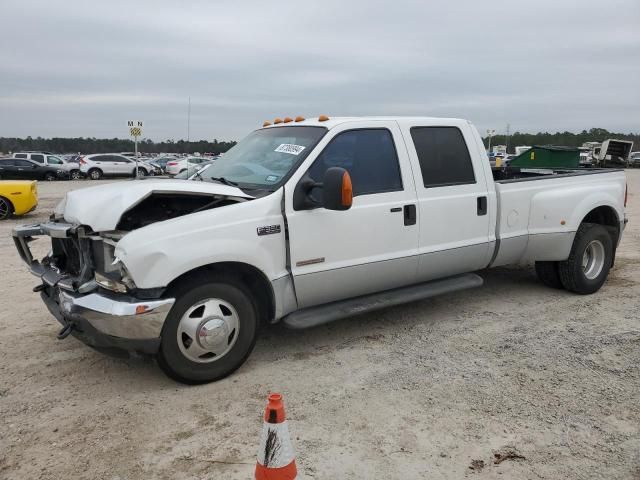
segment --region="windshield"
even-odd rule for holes
[[[323,127],[299,126],[289,126],[261,129],[253,132],[219,158],[200,175],[204,181],[213,181],[217,178],[223,178],[228,181],[237,183],[240,188],[274,190],[281,185],[304,159],[328,130]]]

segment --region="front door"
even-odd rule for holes
[[[286,208],[290,246],[290,260],[299,307],[306,307],[393,288],[415,282],[417,270],[416,257],[419,229],[416,211],[416,192],[406,151],[397,123],[390,121],[381,121],[374,129],[368,121],[366,126],[357,122],[343,124],[331,130],[316,148],[320,153],[314,160],[309,159],[300,170],[316,182],[321,182],[325,171],[330,167],[342,167],[348,171],[352,180],[354,196],[351,208],[345,211],[331,211],[321,207],[296,211],[293,207],[293,198],[296,182],[289,182],[286,188]],[[321,202],[321,188],[311,194]]]

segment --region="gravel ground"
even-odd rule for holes
[[[249,361],[231,377],[213,384],[189,388],[167,379],[152,361],[112,359],[95,352],[72,338],[57,342],[58,325],[31,289],[36,283],[19,259],[9,236],[12,226],[45,219],[64,192],[90,184],[82,181],[40,184],[39,209],[26,217],[0,223],[1,292],[0,303],[0,479],[141,479],[252,479],[266,396],[271,390],[284,393],[299,470],[306,479],[366,478],[395,479],[485,478],[552,479],[640,479],[640,269],[640,171],[629,171],[629,224],[618,253],[616,265],[602,291],[587,297],[549,289],[538,283],[531,268],[513,267],[481,272],[486,286],[357,317],[307,331],[288,331],[275,326],[265,329]],[[494,464],[494,453],[522,455]]]

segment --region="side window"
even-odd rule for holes
[[[352,180],[354,196],[403,190],[397,154],[392,135],[388,129],[362,129],[342,132],[332,139],[312,165],[308,172],[309,176],[316,182],[322,182],[324,174],[329,167],[341,167],[348,171]]]
[[[31,160],[35,161],[39,163],[44,163],[44,155],[40,154],[31,154]]]
[[[124,163],[128,160],[125,160],[125,158],[119,155],[109,155],[111,156],[107,156],[106,160],[109,161],[119,163]]]
[[[456,127],[411,127],[411,134],[418,156],[424,187],[428,188],[451,185],[472,184],[476,182],[469,152],[461,131]]]
[[[21,154],[16,154],[15,153],[14,158],[18,158],[25,159],[27,158],[27,154],[25,153],[19,153]]]
[[[14,165],[20,167],[33,167],[31,166],[35,165],[27,160],[15,160]]]
[[[0,160],[0,167],[4,167],[15,166],[15,161],[17,160],[8,159],[4,159],[6,160]]]
[[[55,156],[49,156],[48,159],[48,163],[52,165],[62,165],[64,162],[59,158]]]

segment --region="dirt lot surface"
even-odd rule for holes
[[[284,393],[299,470],[306,479],[439,479],[443,478],[584,479],[640,479],[640,171],[629,171],[629,222],[611,277],[600,292],[586,297],[542,287],[531,268],[502,268],[481,273],[487,283],[481,288],[368,314],[307,331],[294,332],[275,327],[265,329],[249,361],[228,379],[204,386],[186,387],[167,379],[152,361],[113,359],[93,351],[73,338],[57,341],[58,324],[31,290],[36,283],[19,259],[9,235],[13,225],[44,220],[66,191],[91,185],[85,181],[40,184],[40,207],[27,217],[0,223],[0,478],[13,479],[243,479],[252,478],[266,395],[273,390]],[[506,453],[513,448],[521,457],[494,464],[494,452]],[[36,251],[44,254],[48,247],[41,239]]]

